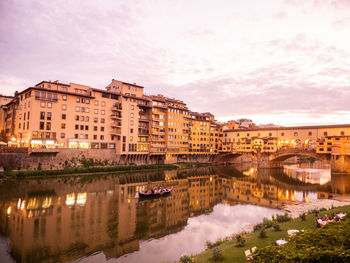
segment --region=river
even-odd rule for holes
[[[206,240],[213,241],[236,234],[259,222],[265,217],[283,213],[280,208],[285,205],[301,202],[312,202],[317,199],[331,198],[336,194],[348,194],[350,179],[346,176],[332,178],[328,168],[320,167],[286,166],[282,169],[262,170],[247,165],[236,167],[231,166],[209,167],[181,170],[139,172],[130,174],[109,174],[94,176],[64,177],[50,179],[30,180],[8,180],[0,182],[0,262],[163,262],[178,260],[183,253],[196,254],[205,249]],[[151,200],[140,200],[134,196],[140,188],[156,188],[160,186],[172,186],[173,190],[169,197]]]

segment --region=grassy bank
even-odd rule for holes
[[[55,176],[77,174],[89,174],[96,173],[119,172],[129,172],[145,170],[156,170],[161,169],[165,170],[176,169],[182,169],[200,167],[208,166],[211,164],[205,163],[177,163],[175,164],[160,164],[138,165],[123,165],[119,166],[97,167],[72,167],[63,169],[55,170],[36,170],[14,171],[6,171],[0,175],[0,177],[7,178],[21,178],[40,177]]]
[[[241,235],[245,240],[243,247],[237,247],[236,237],[230,238],[223,242],[218,242],[219,245],[206,250],[200,254],[195,256],[195,262],[214,262],[213,257],[214,250],[218,249],[222,251],[222,256],[221,260],[216,262],[247,262],[244,251],[253,247],[262,248],[266,248],[262,251],[268,250],[267,251],[271,250],[271,245],[275,243],[276,240],[283,239],[288,240],[288,236],[287,231],[291,229],[304,230],[306,235],[315,232],[316,228],[315,213],[310,213],[305,216],[304,220],[300,217],[287,222],[277,223],[280,227],[280,231],[277,231],[272,227],[266,229],[266,237],[262,238],[260,236],[261,234],[259,230],[249,233],[242,233]],[[319,212],[320,216],[324,216],[326,214],[329,216],[341,212],[345,212],[350,215],[350,206],[345,206],[328,210],[322,209]],[[321,233],[320,240],[326,234]],[[329,227],[333,227],[330,225],[335,225],[340,223],[334,223],[329,225]],[[322,231],[327,232],[326,226]],[[257,262],[264,262],[260,260]],[[270,262],[268,259],[266,262]]]

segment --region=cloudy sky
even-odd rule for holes
[[[350,123],[350,0],[271,0],[267,1],[249,0],[204,0],[178,1],[156,0],[105,1],[71,0],[43,1],[0,0],[0,93],[8,95],[44,80],[59,80],[66,83],[73,82],[103,88],[114,78],[143,85],[146,93],[160,93],[184,100],[193,111],[210,111],[222,121],[244,117],[252,118],[256,123],[274,123],[282,125]]]

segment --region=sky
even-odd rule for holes
[[[350,0],[247,0],[243,1],[233,0],[176,0],[136,0],[128,1],[62,0],[42,1],[0,0],[0,94],[9,95],[45,80],[58,80],[64,83],[74,82],[102,89],[108,85],[112,78],[145,86],[146,94],[161,94],[183,100],[192,111],[211,112],[221,121],[250,117],[255,123],[274,123],[280,125],[296,125],[350,123]]]

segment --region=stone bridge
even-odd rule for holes
[[[290,158],[295,156],[306,157],[317,159],[330,164],[331,162],[331,155],[327,154],[317,154],[315,150],[295,149],[282,149],[274,153],[248,152],[241,152],[221,153],[215,158],[214,162],[219,163],[229,163],[237,157],[244,156],[248,157],[257,162],[259,168],[267,168],[280,167],[284,161]]]

